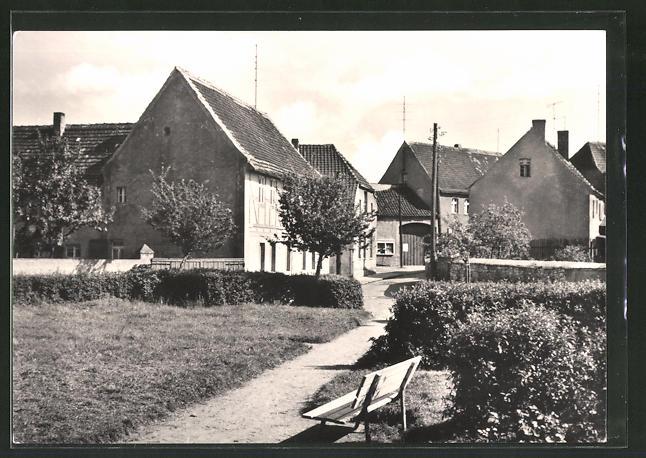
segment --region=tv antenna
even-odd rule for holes
[[[257,51],[258,47],[256,43],[255,48],[255,66],[254,87],[254,109],[258,108],[257,107],[257,95],[258,77],[257,79],[258,71],[258,55]]]
[[[547,107],[550,107],[551,105],[552,111],[552,119],[555,124],[557,118],[556,113],[556,105],[563,103],[563,101],[556,101],[547,105]]]

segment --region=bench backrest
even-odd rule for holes
[[[366,397],[370,394],[371,401],[390,394],[401,394],[410,380],[421,360],[421,356],[418,356],[385,368],[365,375],[357,391],[355,400],[352,407],[357,408],[365,403]],[[376,386],[373,386],[376,379]],[[370,392],[372,387],[372,394]]]

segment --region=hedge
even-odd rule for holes
[[[386,326],[386,333],[374,342],[370,351],[364,358],[364,363],[371,364],[374,360],[392,363],[413,355],[422,354],[424,366],[435,368],[445,368],[448,361],[449,339],[457,324],[465,321],[471,313],[497,314],[504,310],[518,309],[528,302],[570,317],[577,322],[581,333],[588,329],[597,330],[605,327],[606,305],[606,284],[598,281],[580,282],[526,283],[471,283],[447,282],[422,282],[399,293],[393,309],[393,314]]]
[[[528,302],[519,309],[504,310],[495,314],[488,314],[481,311],[472,313],[465,322],[459,324],[449,340],[448,361],[454,384],[451,406],[446,413],[466,420],[467,429],[480,438],[489,441],[552,442],[596,442],[605,438],[605,410],[604,406],[605,360],[594,343],[601,336],[590,334],[588,340],[581,340],[577,331],[578,323],[554,310],[549,310]]]
[[[105,296],[184,305],[196,303],[208,306],[249,303],[271,303],[338,308],[360,308],[364,305],[360,283],[354,279],[332,275],[324,275],[318,279],[309,275],[285,275],[281,273],[226,271],[199,269],[182,271],[170,270],[156,270],[140,267],[124,273],[85,274],[71,275],[42,275],[14,276],[13,281],[14,301],[18,303],[61,302],[77,302],[95,299]]]

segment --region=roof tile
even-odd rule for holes
[[[304,158],[317,170],[324,175],[340,178],[352,187],[359,186],[370,191],[375,191],[369,183],[336,148],[333,144],[300,144],[299,151]]]
[[[407,186],[393,185],[389,188],[384,190],[377,190],[375,194],[379,216],[399,217],[399,213],[400,197],[401,199],[401,213],[402,217],[415,218],[430,218],[432,214],[431,209],[411,190]]]

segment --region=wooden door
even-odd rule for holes
[[[404,225],[402,228],[402,265],[424,265],[424,255],[425,247],[423,241],[424,236],[428,234],[430,229],[430,225],[418,223]]]

